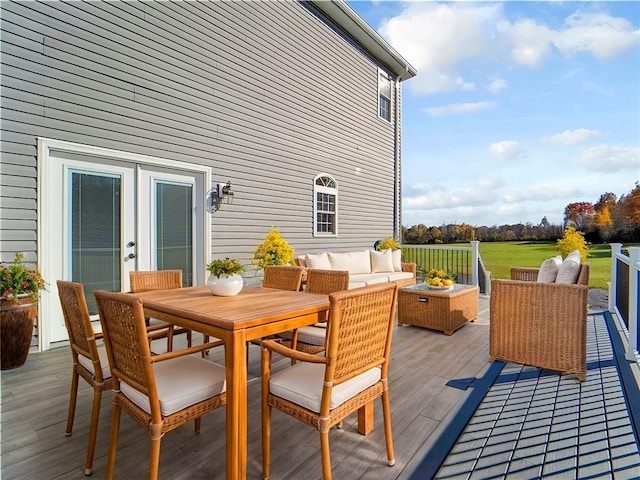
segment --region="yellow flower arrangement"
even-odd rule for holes
[[[388,237],[383,240],[377,245],[377,251],[381,251],[389,249],[396,250],[400,248],[400,244],[392,237]]]

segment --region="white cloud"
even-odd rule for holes
[[[633,48],[637,48],[640,41],[640,30],[634,30],[632,24],[624,18],[615,18],[602,13],[582,13],[578,12],[565,19],[566,29],[556,32],[553,39],[554,45],[565,55],[569,56],[581,53],[589,53],[600,59],[612,58]]]
[[[514,141],[502,141],[491,144],[489,150],[490,154],[496,158],[503,160],[508,160],[516,158],[522,155],[521,148],[518,142]]]
[[[575,130],[565,130],[564,132],[549,136],[542,137],[540,141],[543,143],[552,144],[558,144],[565,145],[583,143],[600,135],[600,132],[596,130],[582,129],[577,129]]]
[[[509,84],[507,80],[501,78],[497,78],[497,79],[492,80],[487,87],[487,90],[491,92],[492,93],[496,94],[505,89],[509,87]]]
[[[602,145],[590,148],[584,151],[575,159],[575,163],[589,170],[599,172],[613,172],[631,170],[636,177],[640,171],[640,147],[622,147],[610,145]]]
[[[470,3],[439,3],[431,2],[406,2],[400,14],[382,22],[379,31],[418,71],[418,75],[407,85],[414,93],[425,95],[475,89],[475,83],[482,79],[472,79],[464,70],[472,62],[483,62],[488,65],[497,62],[530,68],[538,67],[553,54],[553,46],[566,56],[573,56],[580,53],[592,55],[599,59],[608,59],[640,46],[640,31],[634,29],[632,24],[624,18],[614,17],[602,12],[594,13],[576,12],[566,18],[562,26],[556,29],[530,18],[520,18],[514,21],[507,19],[500,4]],[[496,93],[505,87],[501,80],[486,80],[489,84],[488,90]]]
[[[435,107],[428,107],[421,110],[434,117],[456,114],[461,114],[474,112],[482,110],[487,110],[493,108],[496,104],[493,102],[475,102],[471,103],[461,103],[451,104]]]

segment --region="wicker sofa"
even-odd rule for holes
[[[405,263],[401,261],[401,250],[387,250],[380,252],[372,250],[363,250],[350,252],[325,252],[302,255],[296,257],[295,261],[298,266],[309,268],[327,270],[345,270],[349,272],[349,289],[361,287],[379,283],[390,282],[396,283],[399,287],[416,284],[416,265],[412,263]]]
[[[581,262],[576,281],[572,284],[544,283],[537,282],[539,268],[511,268],[511,280],[493,279],[491,285],[490,310],[490,358],[534,366],[552,370],[576,374],[582,382],[586,377],[586,338],[589,265]]]

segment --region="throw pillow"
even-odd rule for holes
[[[575,255],[569,254],[565,259],[560,266],[556,278],[555,283],[562,284],[575,284],[579,274],[581,266],[580,258],[579,254]]]
[[[556,279],[559,268],[562,263],[562,258],[559,254],[558,256],[544,260],[540,268],[538,273],[537,282],[542,283],[554,283]]]
[[[392,256],[392,250],[386,250],[380,251],[370,250],[371,260],[371,269],[372,273],[393,272],[394,268]]]
[[[319,254],[307,254],[305,259],[307,268],[318,269],[331,269],[331,264],[329,260],[327,252],[323,252]]]
[[[371,273],[371,262],[369,252],[367,249],[362,251],[348,252],[337,252],[339,253],[328,252],[329,261],[333,270],[348,270],[350,274],[366,274]]]
[[[401,272],[402,270],[402,257],[401,259],[402,251],[399,249],[395,250],[392,250],[393,270],[393,271],[397,272]]]

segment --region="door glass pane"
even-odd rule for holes
[[[157,214],[156,237],[156,264],[158,270],[179,269],[183,271],[183,286],[191,286],[193,282],[193,224],[192,185],[183,185],[157,182],[156,187],[156,210]]]
[[[121,291],[121,236],[120,205],[121,177],[73,172],[71,176],[72,191],[71,208],[71,236],[72,248],[71,261],[72,280],[84,284],[86,298],[90,314],[97,314],[95,299],[93,294],[94,290]]]

